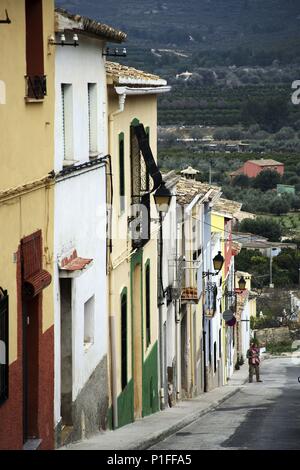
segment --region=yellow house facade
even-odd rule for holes
[[[0,190],[0,338],[2,356],[0,363],[0,449],[20,449],[24,447],[47,449],[53,448],[53,294],[51,286],[53,243],[53,183],[52,176],[54,152],[54,55],[48,48],[48,38],[54,31],[54,2],[50,0],[33,1],[29,0],[0,0],[1,14],[7,10],[8,16],[7,22],[0,25],[1,52],[0,57],[0,128],[1,140],[0,157],[1,161]]]
[[[111,424],[116,428],[159,410],[158,383],[158,331],[157,286],[157,237],[159,226],[157,222],[158,216],[152,193],[156,186],[155,178],[157,151],[157,94],[169,91],[165,81],[156,76],[111,62],[107,62],[106,67],[107,71],[109,120],[108,124],[109,140],[109,152],[111,156],[111,180],[113,191],[109,196],[111,207],[108,277],[108,295],[111,354],[110,360],[111,390]],[[140,213],[144,219],[141,224],[139,217]],[[146,140],[146,151],[143,146]]]

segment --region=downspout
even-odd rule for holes
[[[177,380],[176,387],[177,385],[176,394],[176,400],[179,401],[181,397],[181,320],[180,305],[180,301],[176,299],[175,302],[175,309],[176,331],[176,354]],[[179,254],[180,232],[180,225],[176,222],[176,232],[177,230],[176,237],[176,259],[179,264]],[[179,277],[180,275],[179,270],[179,266],[176,266],[177,273],[176,271],[177,282],[179,282]],[[178,285],[179,289],[181,287]]]
[[[116,315],[112,311],[112,273],[113,269],[112,256],[112,208],[111,206],[110,217],[110,237],[109,264],[108,270],[109,276],[109,322],[110,334],[111,356],[111,385],[112,397],[113,419],[113,428],[118,429],[118,407],[117,372],[117,344],[116,321]],[[119,95],[119,108],[115,111],[109,114],[108,122],[109,128],[109,154],[112,155],[113,139],[113,126],[115,117],[123,112],[125,107],[126,93]],[[110,177],[112,182],[112,169],[110,166]]]
[[[160,226],[159,233],[159,291],[160,289],[159,296],[159,352],[160,362],[159,366],[160,370],[160,409],[164,410],[166,405],[165,388],[166,388],[165,379],[164,342],[163,314],[164,297],[163,276],[163,221],[162,214],[163,213],[159,212],[159,224]]]

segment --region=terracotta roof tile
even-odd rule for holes
[[[230,214],[233,216],[241,210],[242,205],[243,204],[235,201],[222,198],[220,198],[213,206],[213,211],[217,212]]]
[[[106,64],[106,71],[109,78],[110,76],[114,84],[121,85],[141,85],[162,86],[167,85],[167,81],[163,79],[156,75],[139,70],[135,69],[136,68],[126,66],[115,62],[107,61]]]
[[[272,159],[262,159],[258,160],[250,160],[248,161],[259,166],[270,166],[274,165],[275,166],[279,165],[283,165],[283,163],[281,163]]]
[[[186,205],[190,204],[197,195],[201,195],[203,198],[210,190],[212,198],[219,194],[222,189],[218,187],[207,183],[202,183],[198,181],[194,180],[187,179],[182,176],[177,183],[176,186],[177,202],[181,205]]]
[[[120,43],[126,40],[127,35],[123,32],[107,25],[77,14],[73,14],[63,9],[57,8],[55,11],[55,28],[56,32],[71,30],[75,30],[81,32],[89,33],[94,36],[105,39]]]
[[[77,252],[75,249],[70,256],[66,257],[62,260],[60,264],[60,268],[61,270],[74,272],[75,271],[82,270],[88,266],[88,265],[94,260],[85,258],[78,257]]]

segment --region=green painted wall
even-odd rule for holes
[[[121,427],[125,425],[134,421],[134,405],[133,398],[134,400],[133,389],[133,380],[130,380],[123,392],[119,395],[118,400],[118,427]]]
[[[134,400],[133,389],[133,380],[131,380],[118,398],[118,428],[119,428],[134,421],[134,405],[133,398]],[[113,429],[113,419],[112,406],[108,409],[107,416],[107,423],[108,429]]]
[[[146,416],[158,411],[159,409],[158,383],[158,346],[157,342],[156,342],[147,358],[144,362],[143,367],[143,416]]]

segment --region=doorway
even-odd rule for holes
[[[133,302],[133,344],[134,350],[133,359],[134,395],[134,420],[138,419],[142,417],[142,300],[143,296],[141,296],[142,280],[141,276],[142,272],[141,263],[135,265],[133,272],[133,284],[132,288]]]
[[[42,328],[42,292],[32,298],[24,288],[25,281],[31,278],[31,276],[41,271],[42,267],[42,242],[41,231],[39,231],[21,240],[21,270],[22,276],[21,289],[22,320],[23,364],[23,442],[25,443],[30,440],[35,440],[39,438],[38,414],[39,396],[39,339]]]
[[[73,366],[72,349],[72,283],[71,279],[61,278],[60,283],[61,309],[61,338],[60,342],[61,354],[61,410],[62,426],[73,426],[72,411],[72,391],[73,377],[72,370]]]

